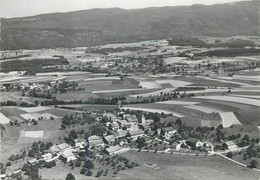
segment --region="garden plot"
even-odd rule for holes
[[[39,107],[34,107],[20,108],[19,109],[29,113],[38,112],[38,111],[42,111],[46,110],[51,109],[50,107],[46,107],[38,106]]]
[[[170,111],[163,110],[159,109],[148,108],[134,107],[123,107],[120,109],[126,109],[124,110],[130,109],[128,110],[142,111],[156,113],[172,114],[173,115],[177,117],[185,117],[181,114]]]
[[[236,115],[232,112],[221,112],[223,113],[219,113],[222,119],[223,128],[224,127],[229,127],[234,124],[236,124],[241,125],[240,121],[237,119]]]
[[[0,114],[0,124],[8,124],[10,120],[10,119],[6,117],[6,116],[1,113]]]
[[[228,96],[202,96],[198,97],[193,97],[196,98],[205,99],[209,99],[221,101],[235,102],[237,103],[246,104],[254,106],[260,106],[260,100],[253,99],[247,98],[238,97]]]
[[[196,110],[207,113],[213,113],[211,112],[217,113],[224,112],[216,109],[215,109],[203,106],[193,105],[189,105],[191,106],[185,106],[183,107],[188,108]]]
[[[168,104],[183,105],[193,105],[201,103],[199,102],[184,101],[179,101],[173,100],[169,100],[167,101],[157,102],[155,103],[164,104]]]

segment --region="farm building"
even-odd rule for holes
[[[64,151],[61,155],[62,157],[66,159],[67,162],[72,161],[77,159],[71,150],[68,150]]]
[[[69,149],[71,149],[71,146],[70,145],[66,143],[61,143],[63,144],[60,144],[57,146],[61,152],[63,152]]]
[[[47,150],[53,154],[59,153],[60,151],[60,150],[57,145],[53,145],[52,147],[49,148],[51,149]]]
[[[171,147],[176,150],[179,151],[181,148],[181,144],[180,143],[176,143],[176,142],[172,144]]]
[[[144,124],[150,124],[154,122],[152,119],[146,119],[144,122]]]
[[[30,160],[27,162],[31,165],[34,165],[38,163],[38,160],[34,158]]]
[[[199,148],[197,147],[203,146],[203,143],[199,140],[195,138],[188,138],[190,139],[186,140],[186,144],[194,148]]]
[[[137,130],[132,130],[128,132],[130,133],[132,138],[135,140],[139,137],[141,137],[145,135],[143,130],[139,129],[135,129]]]
[[[118,153],[122,148],[121,147],[117,145],[118,146],[112,146],[108,148],[105,149],[105,153],[109,154],[110,155]]]
[[[0,174],[0,179],[4,179],[8,177],[7,176],[6,174]]]
[[[125,119],[129,122],[134,123],[138,123],[138,120],[136,116],[134,115],[127,115],[129,116],[125,116]]]
[[[94,136],[90,136],[88,139],[90,147],[94,146],[101,145],[103,144],[103,140],[99,137],[95,135]]]
[[[116,137],[119,138],[117,137],[122,137],[126,136],[127,132],[128,131],[126,131],[119,129],[118,130],[115,134]]]
[[[115,136],[113,135],[109,135],[104,137],[105,141],[108,141],[106,142],[111,143],[115,142]]]
[[[121,123],[123,127],[130,128],[132,125],[132,123],[125,120],[121,120],[120,123]]]
[[[177,132],[174,128],[170,127],[165,127],[167,128],[162,128],[161,133],[163,133],[164,131],[165,135],[173,135]]]
[[[47,153],[42,155],[42,159],[47,162],[51,162],[50,161],[52,158],[52,154],[51,153]]]
[[[85,139],[75,139],[75,147],[77,148],[84,149],[86,144]]]
[[[237,145],[232,141],[228,141],[224,143],[224,147],[229,150],[232,151],[236,150],[237,149]]]

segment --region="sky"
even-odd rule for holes
[[[0,0],[0,17],[6,18],[19,17],[31,16],[39,14],[51,13],[58,12],[65,12],[97,8],[108,8],[117,7],[125,9],[136,9],[150,7],[176,6],[185,5],[201,4],[208,5],[226,3],[237,2],[242,0]]]

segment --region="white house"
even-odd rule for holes
[[[42,155],[42,159],[47,162],[50,162],[52,158],[52,154],[51,153],[47,153]]]
[[[231,151],[233,151],[237,149],[237,145],[232,141],[228,141],[224,143],[224,147],[225,145],[227,149]]]
[[[61,154],[64,159],[65,157],[67,162],[74,160],[76,160],[77,159],[71,150],[67,150],[61,153]]]

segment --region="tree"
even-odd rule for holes
[[[227,156],[228,158],[232,158],[233,157],[233,153],[232,152],[228,152]]]
[[[97,172],[96,177],[100,177],[103,173],[103,170],[101,170]]]
[[[86,168],[82,168],[80,172],[80,173],[85,175],[87,171],[87,169]]]
[[[85,175],[90,176],[92,176],[93,172],[92,174],[92,171],[88,170],[87,174]]]
[[[11,162],[9,160],[6,164],[6,166],[11,166]]]
[[[66,180],[76,180],[73,174],[69,173],[70,174],[67,174]]]
[[[243,139],[248,142],[250,141],[250,139],[248,135],[245,135]]]
[[[76,167],[80,167],[81,165],[81,161],[79,160],[77,160],[75,164]],[[85,171],[84,175],[86,173]]]
[[[61,129],[66,129],[66,125],[62,123],[61,125]]]
[[[44,142],[41,142],[40,147],[40,151],[43,152],[46,150],[46,146]]]
[[[87,160],[86,165],[87,163],[87,168],[90,169],[94,169],[94,164],[91,160]]]
[[[257,168],[258,166],[258,162],[256,160],[252,160],[250,163],[250,167],[253,168]]]

